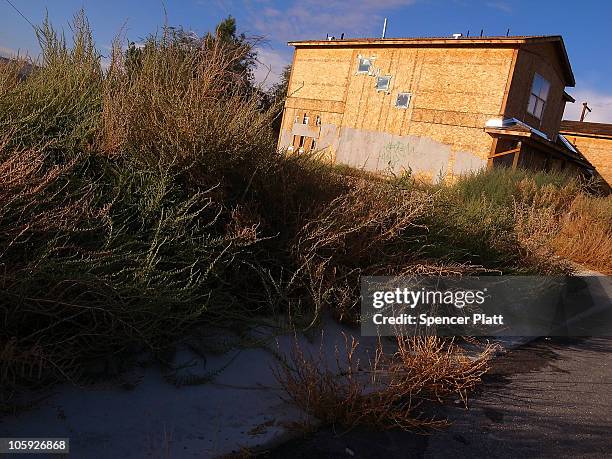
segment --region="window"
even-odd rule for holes
[[[411,93],[398,93],[395,106],[398,108],[407,109],[409,105],[411,97]]]
[[[372,60],[369,58],[359,58],[359,61],[357,73],[369,73],[370,71]]]
[[[309,118],[306,113],[305,113],[303,117],[303,124],[307,125],[309,122]]]
[[[316,140],[314,139],[312,139],[311,147],[311,151],[315,151],[316,149]]]
[[[388,91],[390,86],[391,76],[378,76],[376,80],[376,90],[379,91]]]
[[[539,119],[541,119],[544,111],[550,87],[550,83],[540,75],[536,73],[533,80],[530,98],[528,103],[527,112]]]
[[[316,116],[316,120],[315,122],[316,126],[320,126],[321,124],[321,119],[319,115]]]

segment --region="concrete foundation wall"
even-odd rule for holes
[[[460,173],[476,170],[486,166],[486,160],[468,152],[453,152],[450,146],[426,137],[422,137],[411,135],[404,136],[385,132],[360,130],[345,127],[341,129],[339,146],[336,156],[336,162],[367,170],[387,172],[399,174],[409,171],[416,176],[434,181],[447,177],[451,166]]]

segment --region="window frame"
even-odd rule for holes
[[[373,63],[373,59],[369,57],[358,56],[358,63],[357,74],[370,74],[372,67]],[[367,70],[361,70],[362,62],[363,61],[368,61],[369,63]]]
[[[389,93],[390,91],[392,76],[390,75],[378,75],[376,78],[376,82],[375,87],[377,92],[382,92]],[[384,79],[388,79],[387,83],[386,88],[379,88],[379,80]]]
[[[412,94],[413,93],[407,92],[398,92],[395,103],[395,107],[399,109],[408,109],[410,105]],[[405,105],[398,105],[399,98],[401,97],[403,96],[407,97],[407,101]]]
[[[547,104],[548,97],[550,94],[550,89],[551,85],[549,81],[540,74],[536,72],[533,77],[530,92],[529,98],[527,102],[527,113],[539,120],[542,120]]]

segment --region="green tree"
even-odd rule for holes
[[[215,29],[215,34],[207,33],[204,39],[205,45],[209,47],[217,45],[221,46],[225,49],[229,56],[238,57],[234,60],[232,68],[234,73],[242,77],[244,84],[252,90],[253,88],[254,73],[257,63],[257,53],[255,50],[255,46],[258,40],[255,38],[249,38],[243,33],[238,34],[236,19],[230,15],[219,23]]]
[[[291,65],[286,65],[283,69],[278,82],[269,89],[266,99],[268,107],[273,107],[276,111],[276,115],[273,122],[273,128],[276,133],[280,133],[282,114],[284,107],[284,102],[288,94],[289,79],[291,74]]]
[[[161,42],[162,46],[179,48],[188,57],[196,62],[207,59],[207,53],[214,49],[223,53],[227,56],[233,80],[237,89],[242,91],[246,94],[254,94],[254,70],[257,64],[257,54],[255,50],[257,39],[248,37],[243,33],[238,34],[236,19],[230,15],[216,26],[214,33],[209,32],[202,36],[198,36],[195,32],[185,29],[181,26],[168,26],[164,28],[164,33]],[[152,35],[139,45],[130,41],[125,54],[126,69],[128,73],[138,71],[142,64],[142,58],[148,46],[152,46],[160,40]]]

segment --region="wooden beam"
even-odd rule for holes
[[[519,142],[518,144],[517,151],[513,160],[512,168],[515,169],[517,168],[521,153],[522,147],[522,142]]]
[[[489,159],[510,154],[519,152],[520,151],[520,147],[517,148],[497,153],[494,154],[489,156]]]

